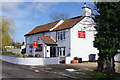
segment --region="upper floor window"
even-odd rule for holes
[[[62,31],[58,32],[58,40],[64,40],[65,38],[65,31]]]

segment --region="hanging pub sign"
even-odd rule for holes
[[[78,38],[85,38],[85,31],[78,31]]]
[[[33,48],[38,48],[38,41],[33,41]]]

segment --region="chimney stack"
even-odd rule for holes
[[[91,17],[91,8],[87,7],[86,8],[86,3],[84,3],[84,7],[82,7],[82,16],[85,17]]]
[[[86,3],[84,3],[84,7],[86,7]]]

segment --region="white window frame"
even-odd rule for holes
[[[64,31],[59,31],[57,34],[57,39],[60,40],[65,40],[66,34],[66,32]]]
[[[67,52],[65,51],[65,47],[57,47],[57,49],[58,51],[57,51],[58,52],[58,55],[59,57],[65,57],[65,52]],[[65,52],[64,51],[65,51]]]

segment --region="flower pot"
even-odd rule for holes
[[[72,64],[77,63],[78,63],[78,60],[72,60],[71,62]]]
[[[24,54],[24,57],[27,57],[27,54]]]

